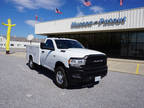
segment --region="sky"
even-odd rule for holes
[[[96,14],[106,13],[109,12],[135,8],[144,7],[144,0],[123,0],[123,4],[124,5],[120,6],[120,0],[88,0],[91,2],[91,6],[87,7],[83,5],[83,0],[0,0],[0,35],[6,35],[7,33],[7,26],[2,25],[1,23],[4,22],[5,24],[9,23],[7,22],[8,18],[10,18],[12,22],[12,24],[16,24],[16,26],[11,28],[13,29],[11,31],[11,36],[22,37],[26,37],[30,34],[34,35],[37,38],[41,37],[40,36],[34,34],[34,24],[39,22],[43,22],[47,21],[56,20],[68,18],[84,16]],[[59,14],[55,13],[55,8],[58,8],[62,13],[63,14]],[[38,16],[38,21],[36,21],[36,17],[34,16]]]

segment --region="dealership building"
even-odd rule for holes
[[[130,58],[143,59],[144,59],[144,7],[133,9],[128,10],[124,10],[113,12],[99,14],[91,15],[80,17],[71,18],[59,20],[45,22],[39,23],[35,25],[35,33],[41,35],[43,35],[51,37],[63,37],[76,39],[80,41],[84,46],[89,48],[92,49],[104,52],[110,57]]]

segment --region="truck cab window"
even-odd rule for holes
[[[56,44],[58,49],[62,49],[75,48],[84,48],[78,41],[70,40],[55,40]]]
[[[54,49],[54,46],[52,40],[47,40],[46,43],[46,48],[50,49]]]

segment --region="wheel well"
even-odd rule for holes
[[[29,60],[32,60],[33,59],[32,55],[29,55]]]
[[[62,62],[58,61],[57,63],[56,61],[55,68],[55,69],[60,66],[62,66],[65,70],[65,66]]]

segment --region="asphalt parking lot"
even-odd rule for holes
[[[0,108],[144,108],[144,76],[124,73],[114,72],[108,72],[108,75],[103,79],[102,79],[100,83],[89,88],[89,87],[78,88],[70,89],[61,89],[56,86],[53,82],[53,74],[45,68],[41,68],[36,70],[30,70],[26,64],[27,63],[25,59],[23,58],[13,56],[1,55],[0,56]]]

